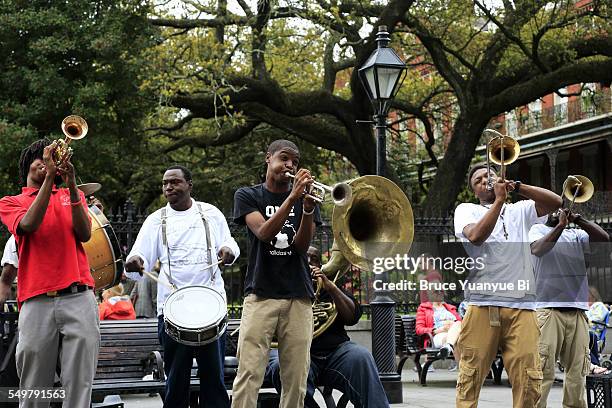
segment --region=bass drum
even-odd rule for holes
[[[119,283],[124,270],[119,242],[109,222],[102,212],[97,207],[93,205],[89,207],[89,214],[92,222],[91,237],[89,241],[83,244],[89,262],[90,270],[95,282],[95,290],[105,289],[113,286]]]

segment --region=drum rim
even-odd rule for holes
[[[103,290],[115,285],[119,282],[124,271],[123,255],[121,249],[120,243],[111,224],[101,210],[95,205],[88,206],[89,214],[94,218],[100,226],[100,228],[103,232],[107,242],[110,246],[112,258],[112,264],[115,270],[113,280],[110,284],[98,288],[95,290]],[[91,265],[89,265],[90,273],[94,281],[94,286],[96,283],[92,271]],[[111,265],[111,263],[107,263],[103,268]]]

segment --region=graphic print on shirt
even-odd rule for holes
[[[178,267],[191,265],[204,267],[208,264],[205,231],[201,219],[191,219],[191,223],[187,223],[180,219],[174,219],[167,224],[168,243],[171,260],[171,267]]]
[[[293,208],[292,208],[288,218],[281,229],[269,243],[274,248],[269,251],[270,255],[277,256],[289,256],[293,253],[291,250],[284,251],[293,244],[295,237],[296,231],[292,222],[295,215]],[[277,211],[279,207],[275,206],[266,206],[266,215],[270,216]]]

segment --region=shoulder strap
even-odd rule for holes
[[[161,209],[161,217],[162,237],[162,241],[164,246],[167,246],[167,232],[166,230],[167,212],[165,207]]]
[[[211,265],[213,261],[212,250],[212,242],[210,236],[210,230],[208,222],[204,214],[204,210],[201,202],[197,202],[197,207],[203,223],[205,231],[206,244],[207,252],[207,259],[208,265]],[[213,280],[214,278],[214,270],[213,272]]]
[[[165,207],[161,209],[161,216],[162,238],[162,242],[165,247],[167,251],[168,265],[168,278],[170,285],[174,285],[172,280],[171,273],[171,265],[170,267],[171,262],[169,246],[167,240],[167,210]]]

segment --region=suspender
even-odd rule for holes
[[[207,265],[211,265],[213,261],[212,242],[210,236],[210,230],[208,222],[204,215],[204,211],[201,203],[197,203],[197,208],[203,223],[205,231],[206,246],[207,256]],[[167,249],[169,282],[173,285],[171,274],[170,265],[171,263],[169,247],[167,240],[167,210],[165,206],[161,211],[162,242]],[[214,282],[216,275],[215,268],[213,268],[211,280],[211,283],[215,283]]]
[[[166,226],[167,218],[167,212],[165,206],[161,211],[161,215],[162,237],[162,244],[166,247],[167,251],[168,265],[168,278],[170,285],[174,286],[171,276],[171,262],[170,255],[169,246],[167,242],[167,224]]]

